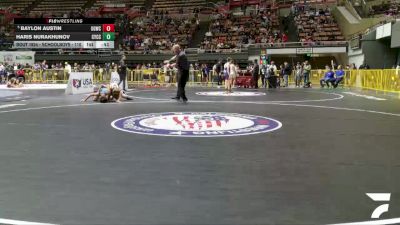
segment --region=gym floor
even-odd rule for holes
[[[400,100],[394,97],[346,89],[301,89],[253,90],[243,89],[239,91],[264,93],[258,96],[198,96],[198,92],[223,91],[215,88],[187,88],[189,103],[185,104],[171,100],[175,93],[175,89],[161,89],[135,89],[129,93],[135,100],[118,103],[79,102],[83,95],[68,96],[61,90],[0,90],[0,218],[54,224],[147,224],[151,225],[226,224],[331,224],[370,221],[372,212],[383,202],[374,202],[365,193],[391,193],[389,211],[380,216],[379,220],[400,218]],[[282,126],[270,132],[236,136],[185,137],[148,135],[122,131],[114,128],[111,123],[117,119],[135,115],[161,113],[165,112],[215,112],[251,115],[270,118],[280,122]]]

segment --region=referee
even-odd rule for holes
[[[125,55],[123,55],[119,63],[119,70],[118,72],[120,80],[118,84],[118,87],[122,82],[123,84],[123,90],[126,91],[126,79],[127,71],[127,67],[125,63],[125,59],[126,59]]]
[[[189,65],[188,60],[185,54],[182,50],[180,46],[177,44],[172,47],[172,50],[175,55],[174,59],[176,60],[176,63],[170,65],[170,67],[176,67],[178,71],[177,78],[178,84],[178,88],[176,97],[171,98],[179,101],[182,97],[183,102],[187,102],[188,100],[185,94],[185,87],[189,77]]]

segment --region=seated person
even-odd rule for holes
[[[80,101],[85,102],[89,99],[89,98],[94,97],[93,101],[99,101],[102,103],[106,103],[110,97],[111,91],[110,92],[110,87],[107,85],[102,84],[100,88],[94,88],[94,92],[90,94],[85,98]]]
[[[340,64],[335,72],[336,78],[333,84],[333,87],[336,88],[337,88],[337,87],[342,80],[343,80],[345,73]]]
[[[335,74],[328,65],[327,67],[326,65],[326,69],[327,71],[325,73],[324,78],[321,79],[320,82],[321,87],[323,88],[325,85],[326,84],[329,89],[329,86],[330,88],[329,83],[331,83],[333,87],[333,85],[336,79],[335,78]]]

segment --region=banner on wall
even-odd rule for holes
[[[113,72],[112,71],[111,76],[110,84],[114,83],[118,83],[117,84],[120,82],[120,78],[118,73],[117,72]],[[120,89],[123,89],[123,83],[121,82],[120,86],[119,84]],[[126,78],[126,85],[127,83],[127,76]]]
[[[391,35],[391,48],[399,48],[400,46],[400,21],[398,21],[392,26],[391,30],[392,34]],[[399,57],[400,59],[400,56]]]
[[[313,52],[313,48],[296,48],[296,54],[312,54]]]
[[[93,92],[93,73],[91,72],[72,72],[70,75],[65,93],[68,94],[72,95],[77,94],[85,94]]]
[[[35,57],[35,52],[31,51],[0,51],[0,63],[6,64],[4,63],[11,64],[19,64],[24,65],[28,63],[28,64],[33,65],[35,61],[34,59]]]

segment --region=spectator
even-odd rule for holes
[[[283,34],[282,35],[282,42],[284,43],[288,41],[288,37],[285,33]]]
[[[256,59],[255,58],[252,70],[253,87],[256,89],[258,89],[259,74],[260,68],[258,64],[258,60]]]
[[[20,68],[16,71],[16,76],[17,80],[21,82],[21,83],[24,82],[25,82],[25,72],[23,68],[22,67],[18,67]]]
[[[362,65],[360,65],[359,69],[370,69],[370,67],[366,62],[365,60]]]
[[[7,75],[6,70],[3,64],[0,64],[0,83],[5,83],[7,79]]]
[[[309,79],[311,72],[311,66],[308,61],[305,61],[303,67],[303,72],[304,82],[304,86],[302,87],[309,87],[310,83]]]
[[[277,82],[278,87],[281,87],[281,83],[282,84],[284,83],[280,81],[283,80],[284,74],[284,65],[282,64],[281,63],[279,73],[279,77],[277,81]]]
[[[297,62],[295,70],[295,85],[296,87],[300,87],[303,74],[303,70],[302,66],[300,62]]]
[[[202,43],[202,48],[207,49],[233,49],[243,45],[259,43],[268,43],[269,40],[273,41],[281,38],[280,32],[276,32],[280,35],[274,37],[272,40],[265,37],[273,36],[273,27],[278,27],[279,23],[276,15],[276,11],[269,10],[261,11],[259,16],[247,16],[249,15],[238,16],[231,14],[220,14],[214,17],[210,25],[209,32]],[[212,34],[212,37],[209,35]]]
[[[65,78],[68,79],[69,79],[69,77],[72,71],[72,69],[71,65],[67,62],[65,62],[65,69],[64,67],[65,74]]]
[[[42,74],[43,75],[42,79],[45,80],[46,80],[47,71],[46,73],[46,71],[49,67],[46,61],[47,60],[43,60],[43,62],[41,64],[41,70],[43,71]]]
[[[278,77],[277,68],[274,61],[271,61],[271,63],[268,67],[267,73],[268,87],[271,88],[276,88],[277,86],[277,79]]]
[[[335,82],[336,78],[335,80],[335,74],[332,70],[327,64],[326,66],[326,71],[324,77],[325,78],[320,79],[320,84],[322,88],[325,86],[325,83],[329,89],[330,86],[329,83],[333,84],[331,85],[333,86]]]
[[[288,82],[290,74],[291,76],[292,70],[290,63],[289,65],[288,62],[284,62],[283,69],[283,77],[284,83],[283,87],[288,87]]]
[[[261,73],[260,74],[262,83],[262,87],[266,88],[267,84],[267,79],[266,81],[268,69],[268,64],[264,64],[264,62],[261,66],[261,71],[260,71]]]
[[[337,68],[337,70],[335,72],[335,77],[336,75],[335,81],[333,85],[334,88],[338,88],[337,87],[342,81],[344,77],[345,73],[345,72],[342,68],[340,64]]]
[[[221,74],[222,70],[222,61],[220,60],[219,59],[218,63],[213,66],[213,71],[215,78],[216,76],[217,82],[217,86],[222,85],[222,78]]]
[[[202,82],[207,84],[208,82],[209,73],[209,69],[207,65],[208,64],[202,64],[201,68],[202,74]]]
[[[331,15],[329,9],[322,10],[322,8],[315,12],[312,10],[307,9],[307,7],[303,7],[297,11],[295,18],[295,23],[296,23],[300,41],[305,43],[304,46],[310,46],[314,45],[316,41],[340,41],[345,40],[341,33],[338,25]]]
[[[90,71],[90,67],[88,63],[85,63],[83,67],[82,66],[82,70],[86,71]]]

